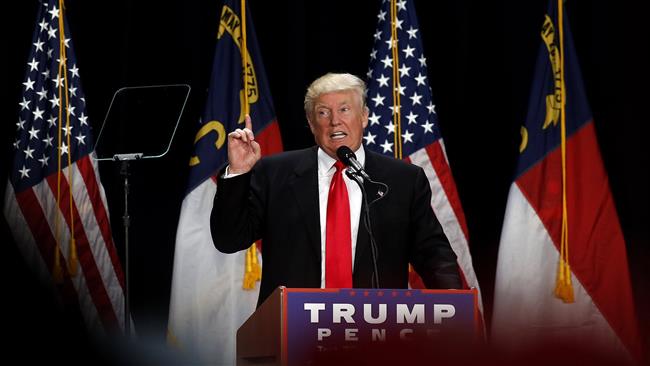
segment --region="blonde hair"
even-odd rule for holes
[[[360,98],[361,103],[361,107],[364,107],[367,94],[367,90],[365,82],[358,77],[348,73],[327,73],[311,83],[307,90],[304,101],[304,107],[305,113],[309,116],[312,111],[313,113],[314,102],[320,95],[333,92],[352,90],[357,93]]]

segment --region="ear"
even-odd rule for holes
[[[313,135],[314,133],[314,127],[311,121],[311,119],[309,115],[310,114],[306,114],[306,118],[310,129],[312,133]]]
[[[367,127],[368,123],[369,112],[369,108],[368,107],[364,105],[362,113],[362,125],[364,129]]]

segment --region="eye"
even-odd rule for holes
[[[325,118],[329,116],[330,115],[330,111],[326,109],[320,109],[316,111],[319,118]]]

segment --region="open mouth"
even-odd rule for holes
[[[330,133],[330,138],[333,140],[339,140],[345,138],[347,135],[347,133],[340,131],[338,131],[331,134]]]

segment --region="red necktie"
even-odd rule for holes
[[[336,161],[335,165],[336,171],[331,181],[328,198],[327,208],[326,231],[326,237],[325,288],[352,288],[352,282],[351,231],[349,199],[346,185],[343,178],[343,170],[345,167],[342,162]]]

